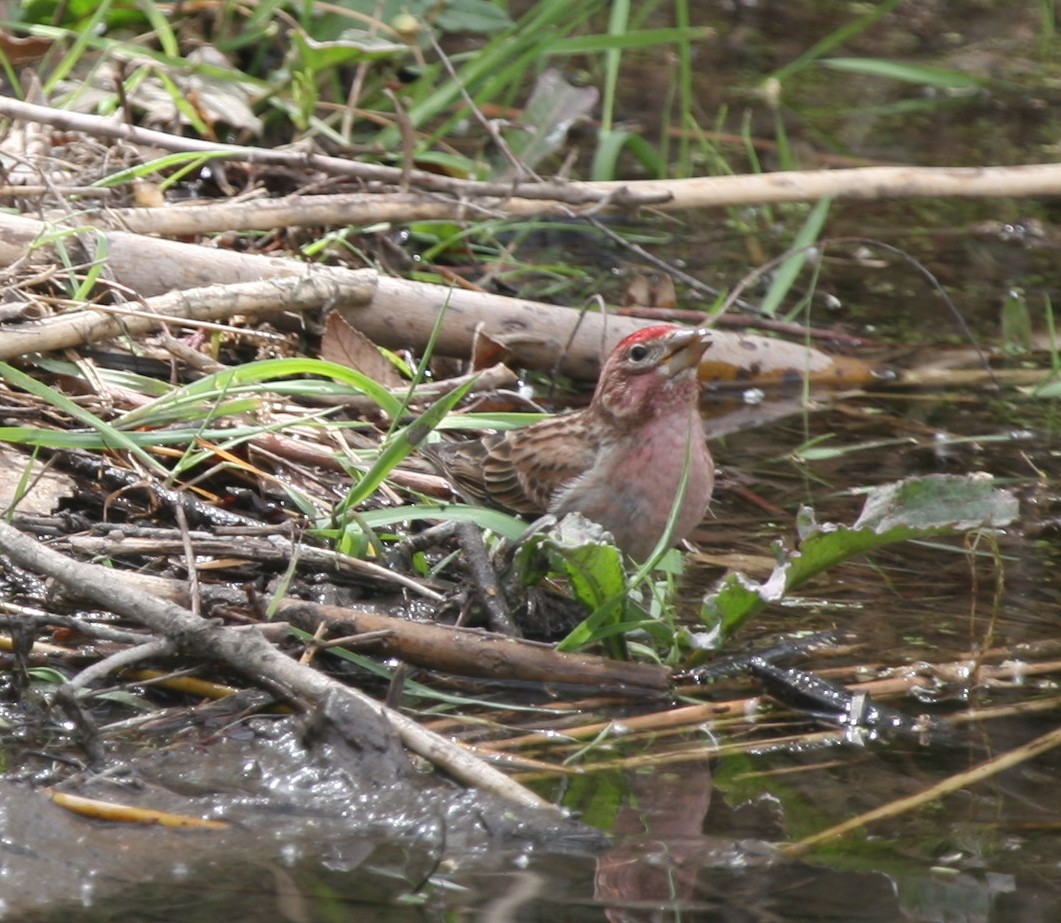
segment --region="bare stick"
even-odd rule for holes
[[[0,96],[0,116],[49,125],[64,130],[117,139],[170,151],[214,155],[218,158],[300,169],[315,169],[330,175],[346,175],[397,186],[406,174],[403,169],[319,154],[309,151],[277,150],[204,141],[137,127],[105,117],[65,111]],[[408,170],[408,181],[417,188],[469,196],[506,197],[513,194],[536,199],[549,199],[575,204],[608,200],[613,191],[601,192],[590,187],[564,184],[539,184],[499,183],[461,180],[418,170]],[[654,198],[635,202],[626,198],[626,204],[653,204]]]
[[[799,855],[824,842],[838,838],[876,821],[895,817],[947,795],[992,777],[1005,770],[1016,766],[1061,745],[1061,729],[1055,729],[1035,739],[1024,745],[978,765],[969,770],[954,775],[910,797],[899,799],[793,843],[780,846],[784,852],[791,855]]]
[[[426,729],[397,710],[390,709],[356,689],[344,685],[285,656],[256,632],[232,629],[198,617],[183,608],[115,581],[105,570],[69,559],[23,534],[10,525],[0,522],[0,548],[18,565],[49,576],[106,609],[141,624],[173,642],[180,650],[198,657],[207,651],[243,674],[313,702],[324,703],[328,696],[335,696],[367,719],[389,723],[405,746],[463,782],[525,806],[554,808],[551,804],[450,741]]]
[[[405,173],[402,169],[306,152],[276,150],[201,141],[136,127],[98,116],[68,112],[0,96],[0,115],[179,152],[214,154],[226,159],[318,170],[329,175],[350,175],[396,187],[406,178],[413,188],[451,194],[463,201],[444,204],[451,217],[464,208],[466,199],[484,197],[499,200],[492,206],[512,214],[528,215],[554,211],[558,202],[595,209],[601,206],[627,208],[649,205],[669,210],[722,207],[745,204],[814,201],[827,198],[854,200],[877,200],[918,197],[1025,197],[1061,194],[1061,164],[1053,163],[995,167],[874,167],[661,180],[566,183],[534,182],[499,183],[462,180],[415,170]],[[425,215],[420,209],[430,203],[407,197],[405,201],[413,210],[404,220]],[[142,208],[152,222],[161,210]],[[275,202],[261,206],[276,213]],[[393,212],[389,220],[402,220]],[[259,227],[276,227],[276,221]]]
[[[122,285],[148,298],[168,293],[179,305],[182,291],[213,282],[242,283],[294,276],[306,280],[307,293],[334,285],[335,304],[353,326],[379,345],[395,348],[426,345],[435,334],[440,312],[445,314],[434,348],[441,355],[468,356],[477,331],[481,329],[508,347],[523,367],[550,370],[588,380],[596,378],[601,360],[620,339],[651,323],[634,318],[573,311],[565,307],[389,277],[375,277],[370,271],[308,266],[295,260],[233,252],[123,232],[93,230],[85,237],[103,237],[108,272]],[[846,357],[832,357],[797,343],[716,330],[707,362],[700,367],[703,380],[729,380],[743,388],[756,381],[780,381],[800,376],[837,388],[873,381],[873,367]],[[0,268],[17,265],[42,237],[55,233],[55,226],[20,215],[0,214]],[[35,324],[7,325],[0,332],[0,358],[55,348],[39,338],[57,320]],[[205,299],[213,306],[229,304],[234,313],[251,307],[232,308],[229,290],[217,289]],[[45,261],[49,254],[40,246],[33,255]],[[375,290],[366,304],[363,292],[374,284]],[[64,242],[68,250],[77,246],[73,235]],[[155,310],[168,303],[151,301]]]
[[[140,304],[132,303],[120,307],[91,308],[20,325],[6,325],[0,339],[0,359],[11,359],[28,352],[44,352],[78,346],[124,335],[139,336],[159,328],[165,323],[188,323],[228,319],[237,314],[263,316],[317,309],[333,305],[353,305],[370,301],[375,288],[376,274],[369,269],[336,275],[328,273],[275,278],[229,285],[213,285],[155,296]]]

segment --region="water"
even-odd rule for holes
[[[668,702],[608,711],[628,732],[605,737],[560,780],[528,777],[528,782],[612,837],[608,843],[564,828],[546,840],[467,823],[477,806],[374,805],[370,825],[324,779],[310,802],[292,801],[283,817],[248,795],[255,787],[231,764],[242,827],[220,846],[201,833],[152,831],[150,836],[56,820],[37,806],[37,851],[58,843],[100,855],[23,903],[12,898],[43,879],[24,864],[7,861],[0,917],[16,907],[43,919],[137,919],[290,919],[654,921],[1042,921],[1058,919],[1061,801],[1054,793],[1061,757],[1056,749],[797,857],[777,848],[938,783],[1056,729],[1058,668],[978,689],[924,667],[925,690],[886,699],[907,713],[962,720],[951,742],[927,746],[915,739],[858,740],[775,710],[756,723],[703,720],[679,731],[629,729],[638,714],[667,710]],[[947,368],[979,369],[967,334],[924,271],[887,249],[839,242],[827,247],[811,297],[811,321],[881,343],[873,358],[935,376],[931,386],[896,386],[852,397],[832,396],[769,425],[729,434],[713,445],[723,476],[703,546],[706,553],[766,557],[773,541],[791,541],[797,508],[809,503],[820,521],[852,522],[861,501],[851,490],[923,473],[988,471],[1021,498],[1020,522],[972,550],[959,538],[892,548],[836,568],[799,593],[804,605],[772,608],[741,633],[735,644],[752,647],[796,630],[847,629],[852,647],[799,663],[853,682],[912,664],[962,662],[983,648],[1007,651],[986,660],[1049,661],[1052,650],[1016,647],[1053,642],[1059,629],[1059,423],[1054,403],[1007,384],[962,381]],[[801,164],[809,168],[846,157],[925,165],[1035,162],[1049,157],[1057,136],[1052,101],[1057,52],[1044,41],[1043,4],[910,3],[837,51],[957,68],[999,81],[964,95],[810,67],[785,80],[776,113],[755,93],[762,80],[860,12],[847,3],[694,4],[694,15],[719,31],[697,57],[696,92],[705,125],[724,109],[734,135],[747,111],[752,136],[773,142],[779,117]],[[1056,206],[1047,199],[837,204],[830,214],[828,236],[880,239],[910,255],[937,281],[983,347],[1012,347],[995,368],[1016,372],[1048,369],[1050,353],[1020,351],[1024,321],[1041,337],[1058,290]],[[653,251],[720,289],[730,287],[751,266],[783,250],[808,208],[788,206],[693,215]],[[657,78],[671,62],[650,57],[629,72],[625,113],[655,123]],[[755,695],[747,682],[717,690],[683,689],[689,701]],[[556,760],[585,745],[557,741],[526,750],[526,756]],[[800,462],[793,453],[809,443],[838,449],[836,456]],[[710,560],[692,564],[688,594],[712,576]],[[543,727],[542,715],[513,715],[516,731]],[[739,144],[721,149],[737,170],[747,169]],[[768,169],[780,154],[767,143],[759,151]],[[204,805],[221,796],[216,780],[203,791]],[[702,304],[681,290],[683,308]],[[5,803],[25,804],[20,788]],[[584,722],[600,716],[587,704]]]

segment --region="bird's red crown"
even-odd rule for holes
[[[620,342],[619,346],[626,346],[641,342],[658,339],[676,330],[680,329],[677,325],[667,324],[661,324],[648,327],[634,332],[626,337]]]

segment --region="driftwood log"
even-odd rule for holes
[[[0,326],[0,359],[10,360],[26,352],[79,346],[91,339],[113,337],[127,321],[139,332],[186,312],[189,318],[218,319],[238,312],[272,314],[329,307],[342,312],[350,324],[378,344],[393,349],[425,347],[443,316],[435,349],[442,355],[467,357],[480,330],[505,346],[518,366],[561,373],[589,381],[596,377],[602,360],[621,338],[649,324],[645,320],[583,312],[543,303],[387,277],[368,270],[312,267],[294,260],[239,253],[125,232],[56,225],[17,215],[0,215],[0,268],[13,268],[29,261],[51,267],[57,263],[46,240],[62,233],[65,248],[88,263],[103,261],[107,278],[144,301],[131,301],[128,317],[109,310],[101,321],[100,309]],[[856,387],[876,381],[877,369],[856,359],[833,357],[814,349],[762,336],[717,331],[700,372],[705,382],[738,382],[742,387],[800,380],[805,376],[823,386]]]

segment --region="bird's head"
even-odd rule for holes
[[[604,364],[593,400],[598,410],[618,418],[632,420],[695,407],[699,394],[697,371],[701,358],[711,344],[710,331],[703,328],[692,328],[673,325],[655,325],[635,332],[620,341]]]

